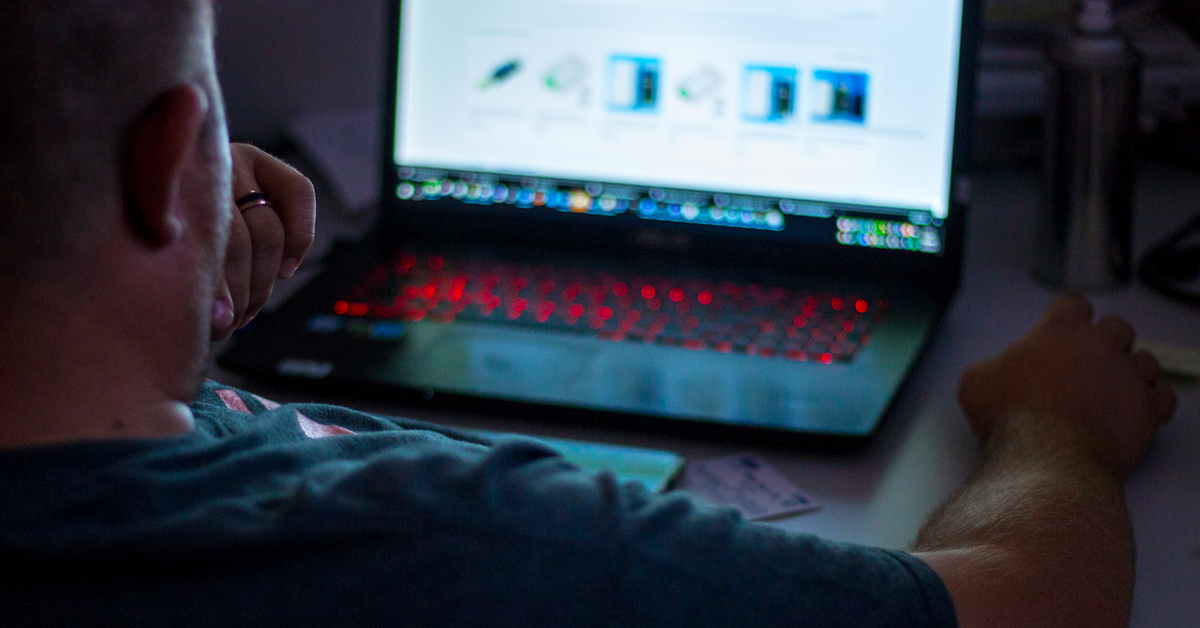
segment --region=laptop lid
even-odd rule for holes
[[[384,232],[404,234],[435,232],[477,240],[506,238],[532,245],[676,250],[699,256],[870,273],[948,292],[958,286],[966,183],[963,175],[978,3],[961,0],[850,0],[834,3],[811,0],[553,0],[411,0],[392,4],[392,58],[385,111]]]
[[[974,0],[851,0],[832,6],[808,0],[554,0],[412,0],[392,3],[382,223],[371,239],[385,247],[357,246],[274,316],[265,317],[221,359],[237,370],[316,380],[339,390],[388,390],[389,397],[494,412],[537,410],[537,416],[727,433],[856,439],[873,433],[931,333],[959,277],[965,184],[961,184],[978,7]],[[522,320],[547,312],[516,296],[497,322],[493,301],[437,299],[446,271],[441,255],[426,250],[423,264],[413,254],[427,235],[458,237],[469,243],[516,243],[525,260],[552,260],[608,270],[614,252],[634,261],[634,274],[685,271],[673,279],[719,281],[733,302],[742,299],[728,275],[740,275],[750,295],[787,304],[770,314],[771,328],[730,325],[729,338],[675,346],[651,328],[639,336],[631,314],[606,316],[598,301],[587,329],[619,329],[611,338],[582,332],[572,305],[547,329]],[[706,319],[723,316],[714,293],[670,289],[671,324],[698,332],[683,308],[693,297]],[[613,283],[603,298],[620,307],[659,309],[648,282],[635,306]],[[411,291],[424,308],[408,317],[395,301]],[[832,318],[810,329],[805,307],[828,309]],[[863,296],[849,313],[838,293]],[[504,285],[531,287],[522,273]],[[781,345],[764,350],[754,333]]]

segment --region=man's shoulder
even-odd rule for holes
[[[108,450],[105,464],[90,465],[89,475],[61,474],[57,484],[41,481],[42,493],[29,498],[22,526],[0,530],[9,553],[31,564],[47,560],[87,565],[103,578],[66,578],[50,589],[21,584],[22,596],[39,604],[47,619],[69,621],[75,613],[96,613],[119,625],[132,599],[138,600],[136,618],[190,616],[199,624],[294,616],[308,623],[340,623],[352,615],[373,624],[383,617],[404,617],[415,625],[611,625],[615,623],[674,625],[943,625],[949,603],[935,576],[908,555],[835,543],[746,521],[732,510],[703,506],[684,495],[654,496],[637,485],[619,483],[611,474],[580,471],[543,444],[507,438],[492,447],[334,407],[276,404],[246,392],[210,382],[192,407],[210,433]]]

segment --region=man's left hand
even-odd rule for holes
[[[253,193],[262,194],[260,203],[244,203],[242,209],[234,206],[225,264],[225,279],[217,294],[212,327],[213,340],[224,340],[255,317],[270,297],[276,278],[290,278],[299,267],[314,239],[316,203],[314,190],[310,181],[295,169],[255,147],[244,144],[232,144],[233,167],[231,205]]]

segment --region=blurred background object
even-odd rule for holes
[[[1112,0],[1086,0],[1070,28],[1064,29],[1048,48],[1046,107],[1043,123],[1045,149],[1034,275],[1050,286],[1077,292],[1122,287],[1130,280],[1134,191],[1137,173],[1136,141],[1141,97],[1141,59],[1115,24]]]
[[[1071,22],[1072,16],[1080,0],[985,0],[985,18],[990,25],[1005,24],[1030,24],[1035,25],[1058,24],[1066,25]],[[1163,0],[1114,0],[1112,4],[1117,11],[1129,16],[1136,13],[1144,15],[1156,12],[1166,4]]]
[[[1047,45],[1055,33],[1069,26],[1071,12],[1079,0],[988,0],[986,6],[987,26],[980,53],[979,98],[975,156],[980,169],[1036,168],[1041,161],[1041,139]],[[1200,8],[1186,0],[1114,0],[1118,21],[1144,60],[1142,118],[1139,123],[1144,133],[1142,148],[1150,158],[1183,161],[1200,168],[1200,146],[1186,140],[1181,130],[1200,124],[1200,52],[1196,42],[1200,27]]]
[[[1197,213],[1189,222],[1170,234],[1160,243],[1152,247],[1143,258],[1139,271],[1139,277],[1146,284],[1165,296],[1200,308],[1200,213]]]
[[[1200,4],[1195,3],[1194,0],[1168,0],[1164,5],[1164,9],[1167,15],[1168,15],[1191,34],[1193,38],[1200,38]]]
[[[1162,158],[1200,169],[1200,104],[1192,102],[1173,115],[1161,119],[1155,133],[1151,139],[1150,150]],[[1164,4],[1163,11],[1171,20],[1190,35],[1192,41],[1200,41],[1200,4],[1192,0],[1167,0]]]
[[[225,91],[232,137],[271,148],[284,137],[288,126],[302,117],[357,109],[377,108],[382,101],[386,0],[241,0],[217,3],[217,53],[219,74]]]
[[[985,18],[989,24],[1034,24],[1067,23],[1070,17],[1071,11],[1077,0],[987,0],[985,4]]]

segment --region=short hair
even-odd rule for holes
[[[179,83],[196,80],[205,67],[202,55],[211,55],[211,8],[209,0],[0,0],[0,280],[35,277],[57,268],[97,234],[101,205],[121,207],[120,158],[132,124],[162,92]]]

